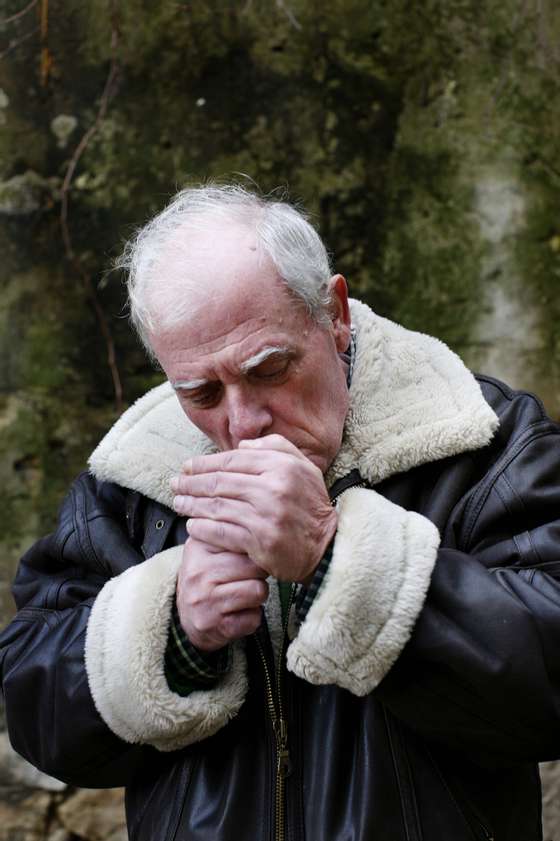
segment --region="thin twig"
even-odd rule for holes
[[[0,60],[2,59],[11,52],[34,35],[39,31],[39,27],[37,27],[32,30],[21,37],[13,40],[9,42],[8,46],[0,55]]]
[[[104,312],[101,306],[91,277],[83,268],[74,251],[68,221],[69,195],[75,170],[89,143],[98,130],[105,117],[109,103],[116,91],[119,69],[117,52],[119,43],[119,35],[116,20],[115,0],[110,0],[112,22],[111,45],[112,58],[108,74],[100,100],[98,111],[94,121],[81,138],[69,162],[62,185],[61,196],[60,224],[66,257],[70,261],[81,278],[91,299],[98,323],[106,345],[108,363],[111,373],[117,411],[123,411],[123,394],[122,383],[117,364],[114,340]]]
[[[276,4],[277,8],[284,12],[290,22],[294,28],[300,30],[303,28],[299,22],[295,17],[292,11],[288,8],[283,0],[276,0]]]
[[[47,86],[52,60],[48,46],[49,6],[49,0],[41,0],[40,18],[41,38],[41,58],[40,75],[42,88]]]
[[[37,5],[38,0],[32,0],[25,8],[14,14],[4,19],[0,20],[0,26],[6,25],[11,23],[23,17]]]

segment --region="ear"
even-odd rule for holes
[[[348,290],[345,278],[340,274],[336,274],[330,279],[328,287],[330,300],[330,309],[333,331],[336,345],[338,352],[345,352],[350,342],[351,331],[351,318],[348,299]]]

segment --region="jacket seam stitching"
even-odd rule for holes
[[[465,550],[469,550],[473,532],[479,517],[495,484],[499,477],[528,446],[540,438],[550,434],[556,434],[549,427],[523,440],[525,436],[529,434],[536,424],[532,424],[512,445],[513,453],[509,448],[504,451],[508,456],[507,460],[500,460],[491,470],[491,474],[471,499],[470,505],[473,509],[466,522],[464,544]]]
[[[505,473],[501,475],[501,479],[507,486],[512,496],[518,500],[523,511],[526,512],[526,508],[525,504],[509,480]],[[523,533],[526,534],[529,544],[538,564],[542,564],[542,559],[537,548],[534,543],[530,529],[525,529]],[[496,490],[499,495],[511,518],[515,521],[515,517],[506,500],[501,494],[496,484]]]

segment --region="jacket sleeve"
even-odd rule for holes
[[[13,587],[18,614],[0,636],[0,670],[8,730],[14,748],[38,768],[69,783],[82,786],[105,787],[124,785],[140,762],[149,761],[155,747],[168,751],[201,738],[225,723],[235,710],[217,700],[209,713],[199,696],[211,694],[196,692],[183,699],[168,688],[164,673],[164,655],[175,583],[176,549],[167,550],[146,561],[132,544],[126,528],[126,492],[117,486],[98,482],[85,473],[75,483],[62,506],[57,530],[33,546],[21,561]],[[243,700],[244,684],[238,694]],[[149,614],[152,624],[144,624]]]
[[[84,665],[84,644],[87,625],[92,605],[106,581],[108,572],[87,536],[86,524],[92,512],[88,511],[85,481],[79,478],[61,506],[59,523],[54,533],[38,541],[21,559],[12,592],[19,612],[0,637],[0,666],[8,732],[14,749],[39,769],[69,783],[95,787],[123,785],[139,758],[139,750],[117,738],[103,722],[94,705]],[[114,524],[106,533],[108,553],[118,555],[121,565],[138,562],[136,554],[126,546],[122,529]]]
[[[337,683],[360,695],[372,691],[394,714],[421,735],[471,756],[476,761],[493,764],[557,758],[560,753],[560,436],[556,425],[545,421],[528,430],[506,451],[467,499],[459,504],[450,527],[454,549],[440,544],[440,536],[433,524],[419,514],[408,512],[370,490],[353,489],[344,494],[333,559],[326,582],[289,652],[292,670],[314,683]]]

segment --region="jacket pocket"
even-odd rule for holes
[[[450,799],[455,805],[457,809],[463,817],[472,834],[474,841],[494,841],[494,834],[487,821],[481,814],[468,797],[464,789],[457,784],[452,787],[442,770],[430,751],[426,750],[427,754],[436,774],[437,774]]]
[[[459,781],[445,774],[425,743],[384,710],[389,744],[401,801],[405,841],[431,841],[436,838],[450,838],[454,841],[494,841],[494,833],[486,820],[470,800]]]
[[[142,769],[127,788],[125,801],[129,841],[175,841],[177,836],[196,763],[195,756],[183,751],[179,755],[167,754],[157,754],[154,750],[154,759],[149,768]]]
[[[422,834],[413,778],[401,728],[386,709],[384,709],[385,720],[389,745],[400,797],[406,841],[422,841]]]

